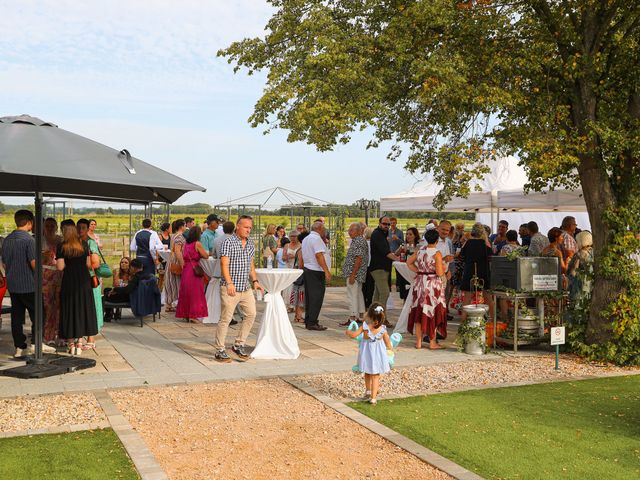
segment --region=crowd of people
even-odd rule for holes
[[[152,230],[152,220],[146,219],[131,240],[130,249],[136,258],[123,257],[113,272],[113,288],[102,289],[100,272],[105,262],[101,252],[102,242],[96,231],[97,222],[91,219],[63,220],[59,227],[55,219],[47,218],[43,224],[42,241],[45,352],[64,345],[74,356],[95,346],[95,338],[105,323],[119,318],[121,314],[117,309],[102,307],[105,299],[112,303],[126,303],[141,281],[155,277],[164,293],[165,310],[178,318],[196,321],[209,315],[204,290],[209,283],[199,261],[212,257],[218,260],[213,275],[219,281],[221,310],[215,342],[215,359],[221,362],[231,362],[225,346],[225,337],[237,308],[243,323],[231,349],[242,360],[246,360],[245,343],[256,316],[255,299],[251,289],[262,290],[255,271],[257,261],[262,267],[302,269],[302,275],[282,293],[295,322],[304,323],[306,329],[316,331],[327,330],[319,321],[326,285],[331,281],[331,253],[325,219],[319,216],[308,228],[302,223],[287,234],[284,226],[268,225],[259,244],[257,257],[251,236],[253,221],[250,216],[242,215],[235,224],[212,213],[201,226],[189,217],[160,225],[159,231]],[[491,257],[521,255],[557,257],[562,272],[563,288],[568,289],[571,302],[589,295],[593,255],[591,233],[579,230],[574,217],[566,216],[560,226],[543,235],[534,221],[519,226],[518,231],[510,229],[507,221],[501,220],[494,234],[488,226],[476,223],[468,231],[463,224],[431,219],[421,233],[415,226],[400,230],[396,218],[383,216],[375,229],[357,221],[348,228],[348,247],[342,268],[349,310],[342,327],[354,321],[362,325],[372,304],[386,309],[392,287],[393,261],[402,261],[417,276],[412,283],[396,271],[395,288],[404,302],[410,302],[408,331],[415,336],[417,349],[426,341],[430,349],[440,349],[439,340],[446,338],[453,298],[460,298],[465,306],[478,301],[474,294],[489,287]],[[21,210],[15,213],[16,230],[5,238],[2,251],[6,278],[0,278],[0,289],[8,288],[12,306],[11,321],[16,357],[21,357],[33,349],[22,331],[26,310],[33,318],[34,292],[35,241],[32,234],[34,218],[32,212]],[[394,328],[385,314],[379,317],[385,329]],[[371,330],[364,328],[370,334],[379,335],[377,326]],[[494,310],[490,295],[483,299]]]
[[[17,228],[5,238],[2,245],[2,261],[5,274],[0,283],[5,284],[11,298],[11,328],[15,350],[14,357],[21,358],[34,352],[33,331],[30,340],[24,333],[25,316],[28,310],[31,319],[35,318],[35,275],[36,255],[41,255],[43,267],[43,353],[54,353],[57,346],[65,346],[72,355],[80,355],[82,351],[95,347],[95,337],[103,327],[103,316],[99,272],[103,261],[99,245],[99,238],[95,233],[95,220],[81,219],[76,222],[69,219],[62,221],[59,228],[55,219],[47,218],[44,222],[42,234],[42,252],[36,252],[36,241],[32,234],[34,227],[34,214],[28,210],[18,210],[13,217]]]

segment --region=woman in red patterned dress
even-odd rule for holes
[[[444,348],[437,343],[437,332],[446,339],[446,303],[445,294],[440,276],[444,274],[444,267],[442,255],[436,247],[439,235],[437,230],[431,229],[424,234],[427,245],[422,247],[407,260],[407,267],[417,274],[412,290],[410,298],[412,302],[408,323],[408,331],[416,336],[416,348],[421,349],[423,334],[429,335],[429,348],[433,350]]]

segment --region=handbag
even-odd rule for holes
[[[111,269],[104,259],[103,255],[98,246],[98,253],[101,259],[101,262],[98,268],[94,270],[95,276],[102,278],[110,278],[113,274]]]
[[[205,273],[203,269],[199,264],[195,264],[193,267],[193,272],[196,277],[204,277]]]
[[[273,259],[274,257],[273,251],[272,251],[268,246],[263,249],[262,256],[264,258],[269,258]]]
[[[298,286],[298,287],[304,285],[304,275],[300,275],[293,283],[293,285]],[[293,267],[294,269],[298,269],[298,254],[302,254],[299,250],[296,254],[294,261]]]
[[[183,270],[183,266],[179,264],[175,255],[175,253],[173,253],[171,258],[170,267],[170,271],[173,275],[180,276],[181,276]]]

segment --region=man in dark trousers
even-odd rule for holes
[[[326,285],[331,279],[331,274],[326,262],[325,255],[327,248],[323,238],[326,232],[323,222],[318,220],[311,225],[311,233],[303,240],[301,248],[303,264],[303,274],[305,289],[305,325],[308,330],[322,331],[328,328],[320,324],[318,319],[324,298]]]
[[[392,264],[397,258],[393,252],[391,252],[388,240],[388,234],[391,223],[389,217],[385,216],[380,218],[379,225],[373,232],[371,236],[370,243],[371,257],[369,270],[374,281],[375,285],[373,297],[373,301],[381,303],[386,309],[386,305],[390,292],[388,277],[391,271]]]
[[[15,350],[14,357],[18,358],[34,353],[33,345],[28,345],[26,336],[23,331],[23,325],[25,321],[25,311],[28,311],[32,322],[35,322],[35,275],[36,253],[35,240],[31,234],[33,228],[34,216],[30,210],[19,210],[13,215],[17,228],[4,239],[3,246],[2,259],[6,275],[7,288],[10,294],[11,302],[11,327]],[[56,349],[43,344],[43,353],[53,353]]]
[[[164,247],[157,233],[151,229],[152,223],[150,219],[144,219],[142,223],[143,228],[136,233],[130,244],[130,250],[136,253],[136,257],[142,262],[144,273],[155,275],[155,268],[159,261],[157,251],[163,251]]]

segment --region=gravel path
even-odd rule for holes
[[[554,371],[555,359],[552,355],[527,357],[509,357],[496,360],[442,364],[434,366],[393,369],[390,373],[381,378],[380,395],[399,396],[442,392],[480,386],[524,382],[541,382],[552,379],[567,379],[585,376],[595,376],[614,373],[640,373],[640,368],[633,369],[605,366],[597,366],[579,361],[575,356],[563,355],[560,361],[560,371]],[[350,372],[337,373],[298,377],[299,380],[332,397],[342,399],[352,399],[361,396],[364,390],[364,383],[361,375]]]
[[[289,478],[302,479],[349,479],[360,478],[409,479],[448,479],[447,475],[433,468],[280,380],[242,381],[230,383],[115,391],[109,392],[118,407],[140,434],[171,479],[203,479],[216,478],[259,479]]]
[[[46,395],[31,397],[25,396],[16,398],[0,400],[0,432],[4,433],[71,425],[84,425],[105,422],[106,418],[93,394],[77,394],[69,395],[59,394],[57,395]]]

